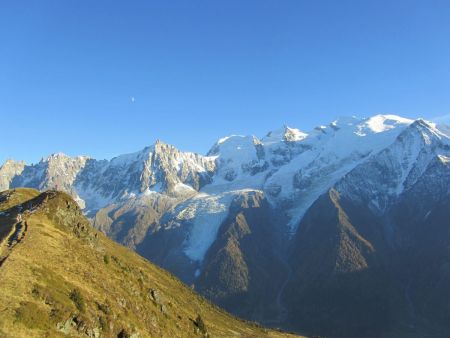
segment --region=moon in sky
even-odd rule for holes
[[[131,102],[134,103],[135,101],[135,97],[131,97]]]

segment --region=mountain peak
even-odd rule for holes
[[[84,162],[90,158],[90,157],[82,155],[72,157],[62,152],[56,152],[58,153],[54,153],[50,154],[47,158],[41,158],[40,163],[46,163],[64,161],[79,161]]]
[[[223,137],[218,140],[207,153],[207,156],[214,156],[219,154],[219,151],[223,155],[228,154],[229,156],[233,152],[237,150],[243,150],[249,147],[249,145],[253,146],[256,144],[260,143],[259,139],[255,136],[233,135]]]
[[[414,122],[414,120],[403,118],[399,116],[395,115],[383,115],[379,114],[366,119],[363,123],[364,127],[365,126],[374,133],[378,133],[387,131],[395,128],[400,125],[408,125]]]
[[[17,161],[13,159],[7,159],[0,167],[1,168],[5,167],[5,168],[9,166],[21,165],[25,165],[27,163],[24,161]]]
[[[281,142],[293,142],[300,141],[306,138],[308,134],[301,131],[301,130],[284,125],[283,128],[274,130],[267,133],[262,139],[262,143],[266,145],[275,144]]]
[[[153,145],[153,147],[160,146],[170,146],[175,148],[174,146],[169,144],[170,143],[165,142],[162,140],[158,138]]]
[[[49,155],[45,158],[43,157],[41,158],[40,163],[49,162],[56,159],[69,158],[69,156],[62,152],[57,152]]]
[[[425,143],[430,144],[433,140],[438,141],[443,141],[450,144],[450,135],[445,132],[445,128],[440,127],[434,123],[421,118],[420,118],[413,121],[405,131],[405,132],[400,135],[400,137],[404,137],[407,133],[417,135],[421,137]]]
[[[307,137],[308,134],[307,134],[303,132],[298,129],[294,128],[290,128],[290,127],[286,125],[284,129],[284,131],[283,140],[287,142],[292,142],[299,141]]]
[[[159,152],[169,150],[169,149],[173,151],[179,151],[176,147],[163,141],[159,139],[158,138],[152,147],[155,152]]]

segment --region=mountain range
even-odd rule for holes
[[[160,141],[138,152],[104,160],[55,154],[34,164],[8,160],[0,169],[0,190],[22,187],[63,190],[73,197],[95,228],[171,272],[213,302],[240,317],[289,330],[330,337],[443,337],[450,331],[450,208],[450,128],[421,119],[414,120],[392,115],[377,115],[369,118],[343,117],[307,132],[287,127],[272,131],[262,138],[235,135],[219,139],[206,155],[184,152]]]

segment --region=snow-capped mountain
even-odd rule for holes
[[[202,293],[233,312],[246,317],[280,325],[295,323],[300,312],[304,319],[313,315],[301,303],[313,305],[315,300],[307,298],[307,294],[320,295],[320,281],[327,279],[334,287],[341,284],[333,279],[339,274],[361,271],[381,271],[390,278],[378,282],[403,284],[392,271],[394,264],[387,254],[394,252],[399,256],[407,237],[410,245],[419,240],[412,235],[421,233],[418,229],[410,233],[402,212],[408,210],[411,223],[424,225],[437,207],[448,200],[450,191],[445,183],[450,175],[450,129],[421,119],[413,120],[391,115],[377,115],[369,118],[343,117],[307,132],[285,126],[262,137],[233,135],[219,139],[205,156],[181,151],[160,141],[135,153],[119,156],[110,160],[97,160],[83,156],[71,158],[63,154],[53,155],[34,165],[9,160],[0,169],[0,190],[22,186],[34,187],[42,190],[53,188],[64,190],[73,195],[97,228],[173,272],[187,283],[195,285]],[[373,287],[358,279],[358,287]],[[319,310],[334,311],[322,304]],[[438,216],[434,216],[436,227],[440,226]],[[436,259],[444,259],[443,250]],[[330,323],[330,331],[337,328]],[[310,284],[313,276],[316,284]]]

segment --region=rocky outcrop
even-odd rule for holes
[[[21,161],[17,162],[13,160],[7,160],[0,168],[0,191],[3,191],[9,189],[14,178],[15,177],[21,175],[25,167],[25,162]]]

